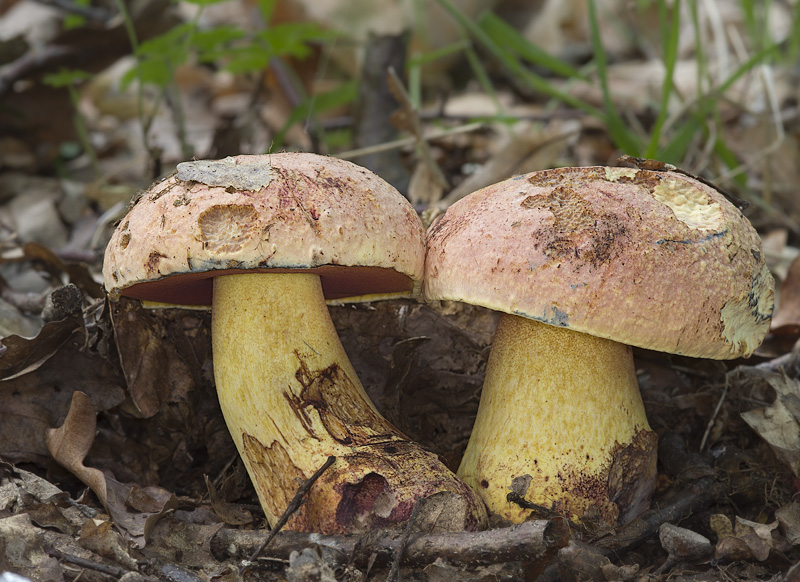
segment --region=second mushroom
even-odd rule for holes
[[[655,482],[657,436],[649,427],[638,387],[631,346],[702,358],[724,359],[750,355],[768,331],[773,304],[773,280],[765,264],[758,235],[747,220],[720,192],[684,174],[624,168],[586,167],[549,170],[516,177],[480,190],[453,205],[429,230],[424,295],[427,300],[455,300],[502,311],[490,355],[478,414],[459,474],[483,496],[492,511],[516,523],[525,520],[538,505],[578,520],[592,508],[608,523],[626,522],[647,509]]]
[[[214,372],[220,404],[232,436],[246,466],[269,522],[275,524],[299,486],[333,455],[337,461],[313,484],[302,506],[287,525],[290,529],[328,533],[357,533],[409,519],[416,500],[441,492],[452,493],[455,527],[478,529],[486,520],[484,505],[474,492],[445,467],[435,454],[422,449],[385,420],[369,400],[340,342],[326,306],[325,299],[407,297],[417,292],[423,271],[424,233],[419,217],[400,194],[377,176],[349,162],[308,154],[278,154],[181,163],[175,174],[145,192],[114,232],[105,254],[104,279],[110,298],[123,296],[182,305],[211,305]]]

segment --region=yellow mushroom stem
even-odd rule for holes
[[[477,417],[459,472],[460,476],[483,496],[490,510],[514,522],[522,522],[535,509],[523,505],[536,504],[578,521],[592,505],[606,522],[626,522],[646,509],[654,486],[657,436],[649,428],[638,386],[630,346],[512,315],[502,314],[493,342]]]
[[[229,429],[246,466],[268,520],[274,525],[299,487],[333,454],[337,461],[314,483],[301,507],[288,524],[289,529],[327,533],[356,533],[408,519],[417,499],[442,491],[449,491],[458,497],[465,529],[477,529],[485,519],[485,509],[479,498],[431,453],[414,444],[380,415],[366,394],[340,342],[325,303],[319,277],[313,274],[282,274],[256,273],[215,277],[212,310],[212,334],[215,376],[220,404]]]

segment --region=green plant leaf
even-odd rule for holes
[[[144,84],[149,83],[163,88],[169,83],[172,77],[172,68],[168,67],[166,61],[150,60],[140,62],[124,73],[120,81],[120,87],[124,92],[133,81],[137,81]]]
[[[55,88],[59,88],[72,86],[82,81],[90,79],[92,75],[86,71],[75,69],[61,69],[59,72],[46,75],[43,79],[43,82],[47,85]]]
[[[737,168],[740,164],[739,160],[733,152],[721,138],[717,137],[714,144],[714,152],[730,170]],[[747,175],[744,171],[734,175],[732,179],[742,190],[747,191]]]
[[[335,37],[333,33],[326,31],[316,24],[307,22],[280,23],[261,32],[257,35],[276,55],[289,56],[297,58],[304,58],[310,54],[309,43],[329,40]]]
[[[686,157],[687,152],[695,137],[700,132],[704,132],[704,125],[702,121],[695,116],[691,116],[671,132],[669,142],[655,154],[651,157],[677,166],[681,166]]]
[[[222,68],[235,74],[239,74],[259,71],[268,67],[271,58],[275,56],[273,52],[257,44],[249,44],[244,46],[231,48],[224,53],[225,66]],[[223,54],[221,53],[216,56],[222,61]]]
[[[351,103],[358,97],[358,81],[349,81],[332,90],[311,96],[295,107],[292,111],[286,123],[275,137],[274,147],[280,147],[288,130],[293,124],[307,120],[313,120],[319,113]]]
[[[203,7],[221,3],[229,1],[231,0],[184,0],[188,3]]]
[[[452,43],[438,49],[424,53],[415,55],[408,60],[407,65],[409,69],[416,66],[423,66],[450,55],[462,52],[471,46],[468,40],[463,39]]]
[[[137,52],[137,56],[143,58],[152,58],[163,59],[170,58],[173,62],[177,62],[181,59],[175,58],[179,55],[186,56],[186,49],[185,44],[187,39],[192,35],[196,33],[196,25],[191,22],[178,25],[162,34],[158,35],[140,43]]]
[[[204,30],[198,30],[191,36],[191,47],[198,51],[199,55],[222,52],[230,44],[245,37],[245,33],[237,27],[231,25],[216,27]]]
[[[64,18],[62,22],[62,26],[64,30],[69,30],[79,28],[86,24],[86,19],[84,16],[77,14],[67,14]]]

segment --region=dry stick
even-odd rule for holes
[[[533,563],[545,563],[568,541],[569,532],[564,520],[533,520],[509,527],[476,532],[438,533],[411,533],[400,561],[401,566],[425,566],[440,558],[452,563],[470,567],[524,560]],[[378,567],[389,566],[397,554],[404,533],[396,530],[375,530],[363,536],[353,535],[330,535],[285,531],[276,536],[268,551],[269,557],[276,559],[288,559],[291,552],[310,547],[319,548],[328,563],[339,565],[351,564],[359,568],[365,568],[372,558]],[[210,540],[210,549],[216,559],[221,560],[249,555],[252,547],[259,545],[264,536],[263,532],[221,528]]]
[[[676,501],[664,507],[647,511],[632,521],[620,527],[616,534],[603,538],[589,545],[589,550],[593,549],[600,554],[610,558],[615,556],[618,558],[648,539],[655,538],[661,525],[668,522],[675,523],[708,505],[712,498],[713,477],[704,475],[678,493]],[[553,582],[560,579],[557,563],[553,563],[544,570],[536,582]]]
[[[104,564],[95,561],[70,554],[62,551],[56,548],[49,542],[44,542],[43,548],[47,554],[56,558],[75,565],[97,571],[114,577],[115,578],[120,578],[131,570]]]
[[[389,67],[387,71],[387,80],[390,91],[400,105],[400,112],[405,116],[403,128],[413,134],[416,140],[417,148],[419,154],[428,168],[432,176],[443,188],[447,188],[449,184],[433,155],[429,144],[425,139],[419,116],[401,80],[393,68]]]
[[[248,560],[253,563],[274,537],[285,525],[293,514],[297,511],[304,501],[304,497],[313,485],[319,478],[336,460],[336,456],[329,456],[325,463],[309,478],[300,486],[294,496],[290,501],[286,509],[278,521],[273,527],[263,542],[253,553]]]
[[[663,508],[650,510],[621,528],[616,535],[598,541],[595,546],[613,553],[623,552],[633,548],[647,539],[656,535],[660,526],[664,523],[677,521],[705,507],[711,499],[713,478],[709,477],[704,477],[682,491],[675,502]]]

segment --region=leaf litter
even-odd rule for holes
[[[569,529],[557,517],[534,520],[515,530],[496,522],[490,532],[499,546],[482,561],[470,556],[488,539],[436,538],[429,525],[441,511],[431,505],[406,529],[349,539],[280,532],[255,562],[243,562],[264,538],[264,518],[218,408],[213,383],[208,312],[171,309],[148,311],[132,300],[106,305],[98,277],[104,239],[135,191],[187,159],[177,110],[161,109],[144,141],[138,123],[135,91],[118,83],[130,62],[105,67],[128,53],[126,33],[118,22],[102,32],[90,27],[59,33],[44,21],[63,16],[49,11],[34,33],[14,31],[44,49],[39,62],[75,65],[80,57],[96,75],[81,94],[80,111],[89,126],[98,164],[68,153],[75,144],[74,109],[65,95],[40,84],[27,54],[0,71],[0,91],[21,80],[6,102],[24,115],[3,123],[0,141],[0,431],[0,571],[14,571],[33,580],[367,580],[396,575],[415,580],[794,580],[793,564],[800,559],[798,333],[798,230],[796,132],[787,132],[776,150],[761,103],[767,101],[743,77],[720,102],[725,123],[716,128],[745,168],[759,207],[748,215],[764,236],[767,258],[782,287],[772,333],[753,360],[724,364],[635,350],[637,370],[650,422],[660,437],[658,490],[651,511],[627,526],[613,528],[592,519]],[[456,304],[427,305],[397,301],[330,308],[343,342],[374,403],[397,426],[457,468],[473,423],[497,314]],[[406,169],[440,167],[450,188],[430,196],[431,178],[417,181],[412,196],[422,209],[441,194],[446,202],[512,173],[559,165],[607,164],[619,154],[599,120],[568,110],[557,112],[493,63],[485,74],[499,85],[494,95],[463,86],[438,105],[434,122],[447,127],[421,154],[412,147],[401,150]],[[244,151],[265,151],[290,114],[293,93],[275,72],[255,88],[249,79],[187,63],[176,77],[176,90],[192,113],[186,127],[197,157],[223,157]],[[608,35],[609,74],[626,115],[637,123],[647,118],[664,70],[653,58],[629,59],[650,29],[639,21],[632,35]],[[521,29],[576,65],[592,49],[584,10],[568,2],[551,2]],[[676,80],[682,95],[699,95],[691,48],[683,36]],[[160,13],[159,26],[168,26],[180,16],[157,1],[143,2],[134,18],[143,39],[161,31],[142,25],[139,14]],[[693,140],[686,169],[713,175],[709,144]],[[232,2],[199,17],[251,25],[250,12]],[[288,147],[313,148],[320,137],[296,126],[285,132]],[[773,96],[791,120],[793,85],[778,78]],[[416,141],[426,138],[430,116],[410,103]],[[300,79],[323,84],[312,61],[289,63]],[[596,85],[580,85],[573,93],[595,105],[603,102]],[[153,112],[159,97],[146,88],[141,95],[145,112]],[[324,128],[335,127],[341,109],[313,120]],[[357,56],[339,54],[342,70],[358,70]],[[491,119],[451,135],[461,119]],[[496,10],[517,11],[522,23],[524,7],[498,1]],[[604,26],[618,26],[611,10],[598,15]],[[3,30],[19,20],[2,6]],[[509,537],[530,536],[512,553]],[[13,11],[35,11],[30,2],[18,1]],[[437,542],[438,558],[419,549]],[[731,33],[741,24],[732,19],[725,30]],[[635,16],[626,12],[620,19],[629,25]],[[54,46],[68,48],[54,60]],[[446,59],[435,66],[441,79]]]

